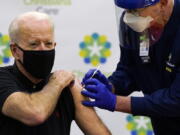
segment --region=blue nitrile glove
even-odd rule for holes
[[[105,85],[106,85],[107,88],[111,91],[112,91],[112,86],[109,82],[107,78],[106,78],[104,74],[103,74],[98,70],[94,76],[92,77],[95,78],[101,82]],[[87,79],[91,78],[91,77],[95,71],[97,69],[90,69],[85,75],[83,79],[82,80],[82,85],[86,85],[84,84]]]
[[[104,109],[106,109],[110,111],[114,111],[115,110],[116,100],[116,96],[102,83],[98,80],[94,78],[92,78],[87,80],[86,80],[84,84],[85,84],[85,88],[86,90],[81,91],[81,94],[95,100],[96,101],[82,101],[82,104],[86,106],[93,107],[98,107]]]

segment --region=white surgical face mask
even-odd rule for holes
[[[149,28],[151,21],[153,21],[153,18],[150,16],[145,17],[141,17],[141,16],[126,12],[123,19],[124,22],[135,31],[138,32],[142,32],[148,28]]]

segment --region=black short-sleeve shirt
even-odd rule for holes
[[[2,107],[4,103],[8,96],[15,92],[19,91],[31,93],[34,92],[39,91],[46,85],[48,81],[48,77],[39,83],[35,85],[24,76],[18,69],[15,63],[13,66],[0,67],[0,110],[1,108],[0,117],[0,135],[69,135],[70,133],[70,128],[72,120],[74,120],[75,109],[72,95],[69,89],[65,88],[62,92],[55,110],[54,111],[50,117],[43,123],[37,126],[28,126],[22,123],[21,122],[6,116],[2,114]]]

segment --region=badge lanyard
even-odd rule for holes
[[[150,40],[148,35],[148,31],[144,31],[146,32],[141,33],[139,39],[140,43],[139,50],[139,56],[140,56],[143,63],[149,63],[150,61],[149,52]]]

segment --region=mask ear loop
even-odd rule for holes
[[[25,50],[20,47],[16,42],[15,45],[16,45],[18,49],[20,49],[23,53],[23,55]],[[16,60],[24,67],[23,62],[20,61],[20,59]]]
[[[14,44],[18,47],[17,48],[24,52],[25,50],[20,47],[17,43]]]

